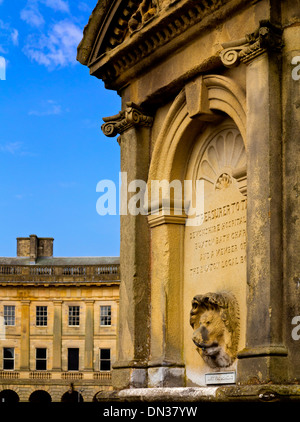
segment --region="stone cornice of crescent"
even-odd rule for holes
[[[216,25],[225,20],[224,19],[243,7],[249,6],[249,2],[242,0],[211,0],[208,2],[201,2],[201,5],[192,0],[177,2],[175,7],[170,7],[166,13],[159,14],[150,20],[140,29],[134,32],[119,45],[98,57],[91,56],[88,65],[91,74],[101,79],[105,82],[107,88],[113,89],[117,89],[126,83],[126,73],[132,68],[134,68],[135,75],[143,69],[147,63],[143,60],[153,53],[153,61],[157,60],[170,52],[166,44],[174,40],[175,44],[171,49],[178,49],[181,44],[187,42],[187,38],[191,39],[200,32]],[[186,31],[186,36],[182,39],[178,36]]]

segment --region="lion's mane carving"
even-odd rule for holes
[[[230,366],[234,362],[238,348],[239,334],[239,313],[238,304],[235,298],[231,293],[225,292],[211,293],[195,296],[192,301],[192,308],[190,314],[190,323],[194,330],[192,339],[197,348],[198,352],[209,367],[213,368],[221,368]]]

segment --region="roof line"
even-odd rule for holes
[[[84,65],[87,65],[91,53],[95,42],[98,35],[98,30],[102,23],[106,18],[110,9],[115,2],[111,0],[98,0],[98,1],[89,18],[89,20],[83,31],[83,37],[77,48],[77,61]]]

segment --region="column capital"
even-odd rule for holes
[[[127,102],[125,110],[119,112],[117,115],[103,118],[104,124],[102,124],[101,129],[105,135],[109,137],[113,137],[124,132],[130,128],[134,126],[143,126],[150,127],[153,122],[153,117],[145,114],[141,108],[135,104],[131,102]]]
[[[264,20],[260,21],[260,25],[257,30],[250,34],[246,34],[244,38],[238,40],[225,43],[222,44],[223,49],[220,53],[221,60],[224,65],[229,68],[237,66],[241,62],[247,64],[260,55],[267,51],[280,51],[282,46],[281,29],[275,26],[268,21]]]

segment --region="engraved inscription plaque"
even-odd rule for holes
[[[193,230],[189,230],[189,241],[191,246],[194,250],[194,256],[198,259],[192,259],[189,271],[191,278],[197,278],[199,275],[208,274],[222,270],[226,271],[232,267],[245,263],[246,243],[246,198],[237,198],[233,187],[226,192],[220,192],[209,202],[211,206],[207,208],[204,214],[204,220],[203,224]],[[223,205],[219,206],[220,201]]]
[[[246,244],[247,240],[246,225],[247,200],[246,193],[246,153],[244,143],[239,131],[233,124],[228,124],[208,135],[200,137],[191,156],[187,177],[193,180],[204,180],[204,205],[199,225],[186,224],[185,231],[184,258],[184,305],[186,310],[190,309],[192,300],[195,296],[205,294],[209,292],[228,292],[235,296],[241,310],[240,321],[240,337],[243,342],[245,327],[246,269]],[[192,384],[205,385],[205,374],[209,368],[196,353],[191,340],[192,334],[188,327],[188,316],[185,315],[185,348],[187,375]],[[236,360],[231,367],[235,370]]]

